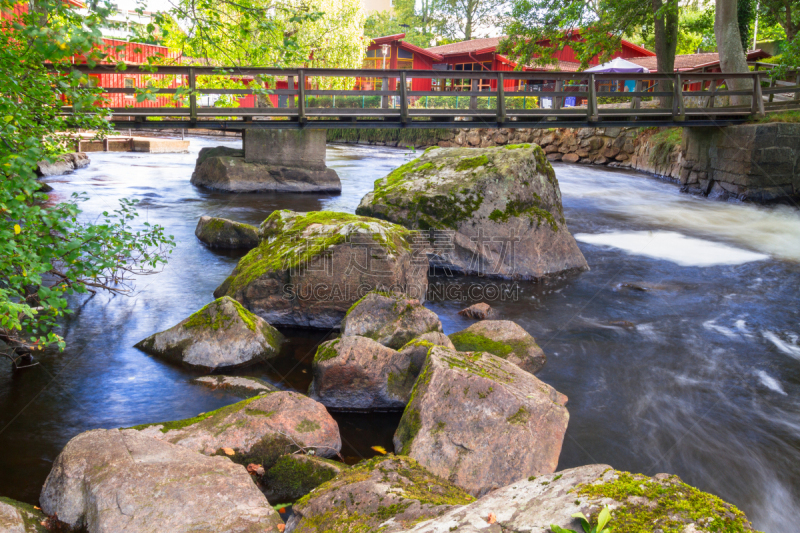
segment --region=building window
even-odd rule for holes
[[[135,88],[135,78],[127,77],[125,78],[124,79],[124,88],[129,89]],[[134,98],[135,94],[124,94],[125,98]]]

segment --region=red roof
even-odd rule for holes
[[[675,56],[675,60],[674,67],[675,71],[683,71],[700,69],[719,65],[719,55],[716,51],[710,53],[684,54]],[[657,72],[657,58],[654,56],[646,57],[630,58],[626,60],[641,66],[647,68],[652,72]],[[757,61],[755,60],[772,57],[761,49],[748,52],[747,57],[747,61]]]
[[[427,48],[427,50],[433,52],[444,55],[472,53],[487,53],[494,52],[499,44],[505,37],[497,37],[476,39]],[[655,53],[623,39],[622,45],[639,53],[643,56],[655,56]],[[579,35],[579,30],[571,30],[570,35]]]
[[[377,45],[390,44],[396,41],[399,47],[404,49],[424,55],[436,61],[442,61],[443,57],[439,54],[422,48],[401,40],[405,37],[405,33],[404,33],[374,38],[372,40],[372,45]]]

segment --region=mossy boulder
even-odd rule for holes
[[[317,212],[301,213],[283,210],[274,212],[260,226],[261,244],[242,258],[232,274],[214,293],[217,298],[226,295],[236,299],[253,312],[276,325],[324,328],[338,328],[350,306],[371,290],[400,291],[423,300],[427,290],[427,260],[413,256],[412,249],[414,234],[408,229],[382,220],[335,212]]]
[[[555,174],[542,149],[535,144],[485,148],[434,148],[426,150],[422,156],[400,167],[385,177],[376,181],[374,190],[362,199],[355,213],[389,220],[409,228],[435,232],[431,237],[431,265],[459,272],[511,279],[537,279],[567,271],[587,270],[588,266],[574,239],[568,231],[564,217],[559,186]]]
[[[281,389],[267,382],[255,377],[239,376],[210,375],[193,379],[192,383],[199,384],[214,390],[223,390],[243,398],[249,398],[270,392],[276,392]]]
[[[448,336],[440,332],[429,332],[418,337],[410,341],[400,349],[400,353],[404,355],[410,359],[413,365],[421,369],[425,364],[428,355],[434,346],[440,346],[452,350],[456,350]]]
[[[438,516],[457,506],[471,503],[474,499],[459,488],[427,471],[409,457],[381,456],[360,463],[321,486],[295,504],[293,508],[294,514],[287,524],[286,533],[345,533],[389,531],[405,531],[419,521]]]
[[[228,192],[341,192],[341,182],[335,171],[329,168],[312,168],[290,167],[257,162],[245,161],[244,150],[225,147],[201,148],[190,182],[195,186]]]
[[[131,533],[194,531],[244,533],[275,531],[282,520],[253,482],[245,468],[223,457],[209,457],[179,446],[153,438],[135,430],[99,429],[82,433],[70,440],[56,459],[43,487],[39,500],[44,514],[56,517],[69,527],[90,533],[126,531]]]
[[[412,388],[424,361],[414,360],[409,356],[387,347],[369,338],[354,335],[344,337],[323,343],[319,346],[312,363],[313,373],[313,380],[309,390],[309,395],[331,409],[350,411],[367,411],[402,410],[408,401]]]
[[[595,525],[600,511],[607,505],[611,510],[611,518],[607,526],[611,531],[630,533],[660,532],[665,533],[692,533],[709,532],[743,533],[753,531],[751,524],[739,509],[713,495],[701,491],[682,482],[676,475],[660,474],[653,477],[617,471],[606,464],[584,466],[550,474],[520,480],[492,493],[469,505],[452,509],[439,517],[418,524],[406,531],[417,533],[439,533],[445,531],[471,533],[489,531],[487,521],[490,513],[494,514],[497,525],[502,524],[503,531],[549,532],[552,525],[581,532],[580,521],[571,515],[581,512]]]
[[[472,325],[464,330],[450,335],[449,337],[456,349],[463,352],[487,352],[502,358],[531,373],[537,373],[546,363],[546,356],[533,337],[519,325],[512,321],[502,320],[483,320]]]
[[[47,529],[42,524],[47,518],[40,510],[36,509],[31,505],[16,501],[9,498],[0,497],[0,530],[4,533],[47,533]]]
[[[274,465],[261,478],[262,489],[269,501],[275,505],[280,503],[293,502],[306,495],[319,486],[335,477],[349,468],[343,463],[311,455],[289,454],[280,457]]]
[[[370,338],[390,348],[399,349],[414,338],[429,332],[442,332],[442,325],[437,315],[423,306],[418,299],[410,298],[403,294],[375,292],[370,292],[353,305],[348,311],[341,326],[343,336],[357,335]]]
[[[251,249],[257,246],[259,242],[257,227],[223,218],[201,216],[198,222],[195,232],[196,237],[203,243],[212,248],[235,249]]]
[[[224,296],[209,304],[171,328],[153,335],[137,343],[135,347],[147,353],[189,366],[212,370],[222,368],[241,366],[269,359],[278,355],[283,336],[266,321],[250,312],[232,298]]]
[[[394,437],[395,452],[412,457],[433,473],[449,480],[475,496],[480,496],[521,478],[553,472],[556,468],[569,417],[565,396],[515,365],[494,355],[479,352],[465,353],[434,345],[428,354],[426,364],[419,376]]]
[[[243,465],[251,463],[260,464],[266,469],[270,468],[280,456],[298,451],[299,447],[314,449],[317,455],[324,457],[333,457],[342,449],[338,425],[322,404],[296,392],[281,391],[263,394],[189,419],[140,425],[132,427],[148,436],[187,448],[207,455],[222,454]]]

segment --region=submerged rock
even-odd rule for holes
[[[239,366],[254,362],[271,358],[277,355],[284,337],[264,320],[243,308],[241,304],[231,298],[223,296],[195,313],[171,328],[153,335],[137,343],[136,347],[149,354],[161,357],[190,366],[211,369]]]
[[[540,146],[526,144],[484,148],[430,148],[419,158],[402,166],[375,183],[375,190],[362,199],[356,213],[392,221],[412,229],[434,230],[431,265],[469,274],[478,274],[511,279],[534,279],[569,271],[587,270],[588,266],[574,239],[566,227],[558,181]]]
[[[349,533],[357,531],[404,531],[420,520],[436,517],[459,505],[467,504],[475,500],[460,489],[428,472],[413,460],[405,457],[381,456],[362,462],[328,482],[296,503],[293,508],[294,513],[287,524],[286,533]]]
[[[118,532],[143,533],[157,531],[223,531],[235,533],[249,533],[255,531],[278,531],[277,526],[283,522],[252,481],[244,468],[223,457],[209,457],[145,435],[135,430],[100,429],[86,432],[71,439],[56,459],[40,494],[41,510],[73,528],[85,528],[89,533]]]
[[[0,497],[0,530],[4,533],[47,533],[48,530],[41,524],[46,521],[46,516],[41,511],[36,509],[31,505],[16,501],[9,498]]]
[[[546,363],[546,357],[543,351],[537,344],[534,338],[515,322],[504,320],[482,320],[461,331],[450,335],[450,339],[457,350],[463,352],[487,352],[502,358],[531,373],[537,373]]]
[[[234,394],[240,397],[248,398],[269,392],[276,392],[280,390],[279,388],[258,378],[241,376],[210,375],[196,378],[191,382],[211,388],[213,390],[221,389]]]
[[[246,161],[243,150],[224,147],[206,148],[200,150],[194,173],[191,178],[191,183],[196,186],[229,192],[341,192],[341,182],[336,172],[331,168],[313,169]]]
[[[195,232],[196,237],[202,242],[212,248],[235,249],[251,249],[257,246],[259,242],[258,233],[258,228],[242,223],[222,218],[203,216],[199,220]]]
[[[494,311],[489,304],[483,302],[474,304],[458,312],[459,315],[478,320],[485,320],[494,314]]]
[[[319,346],[313,361],[313,380],[309,390],[309,395],[329,408],[343,410],[371,411],[376,410],[402,410],[408,401],[413,386],[424,362],[415,361],[409,356],[387,347],[369,338],[352,335],[326,342]]]
[[[301,447],[314,449],[316,454],[323,457],[334,457],[341,449],[341,441],[337,423],[328,413],[323,405],[299,393],[282,391],[263,394],[189,419],[141,425],[132,427],[146,435],[208,455],[225,454],[238,463],[246,465],[252,463],[263,465],[266,470],[282,455],[295,452]]]
[[[414,338],[429,332],[442,332],[442,325],[437,315],[423,306],[420,301],[401,294],[376,292],[372,292],[366,295],[350,308],[341,323],[342,336],[357,335],[370,338],[393,349],[399,349]]]
[[[90,163],[90,159],[85,152],[76,152],[58,155],[52,163],[44,161],[38,163],[36,171],[39,176],[43,177],[47,177],[67,174],[71,174],[75,170],[87,167]]]
[[[427,287],[427,260],[415,258],[412,253],[413,232],[402,227],[385,221],[336,212],[317,212],[301,213],[283,210],[273,212],[260,227],[261,244],[240,260],[232,274],[214,293],[216,297],[231,296],[253,312],[275,325],[327,328],[337,328],[350,306],[366,293],[375,289],[404,292],[424,300]]]
[[[611,510],[611,518],[606,527],[615,532],[638,532],[643,531],[682,532],[730,531],[742,532],[753,531],[751,524],[740,510],[716,497],[685,484],[676,476],[661,473],[653,477],[616,471],[608,465],[597,464],[579,467],[552,474],[521,480],[494,492],[469,505],[452,509],[437,518],[420,523],[406,531],[417,533],[438,533],[452,531],[463,533],[489,532],[488,518],[491,513],[504,531],[549,532],[552,525],[577,531],[582,531],[580,521],[572,515],[581,511],[595,525],[599,512],[607,505]]]
[[[565,404],[567,397],[508,361],[487,353],[462,353],[435,346],[431,349],[394,437],[395,453],[411,456],[433,473],[447,479],[478,497],[519,479],[555,471],[569,417]]]
[[[269,501],[274,504],[293,502],[309,493],[314,489],[350,468],[343,463],[310,455],[292,454],[280,457],[261,479],[263,490]]]

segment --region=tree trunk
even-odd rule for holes
[[[719,55],[721,72],[725,73],[748,72],[746,57],[743,49],[738,25],[737,6],[737,0],[716,0],[715,19],[714,27]],[[726,85],[730,90],[752,90],[752,80],[744,79],[725,79]],[[752,97],[744,96],[730,96],[731,105],[749,105]]]
[[[678,9],[677,0],[667,0],[666,4],[661,0],[652,0],[654,19],[654,29],[655,51],[657,58],[657,72],[670,74],[674,72],[674,66],[678,35]],[[667,79],[659,82],[658,91],[673,91],[673,83]],[[660,97],[660,103],[661,107],[671,108],[673,101],[671,96]]]
[[[465,38],[468,41],[472,39],[472,31],[474,11],[476,7],[477,7],[473,1],[468,1],[466,4],[466,11],[465,15],[466,21],[464,30]]]

